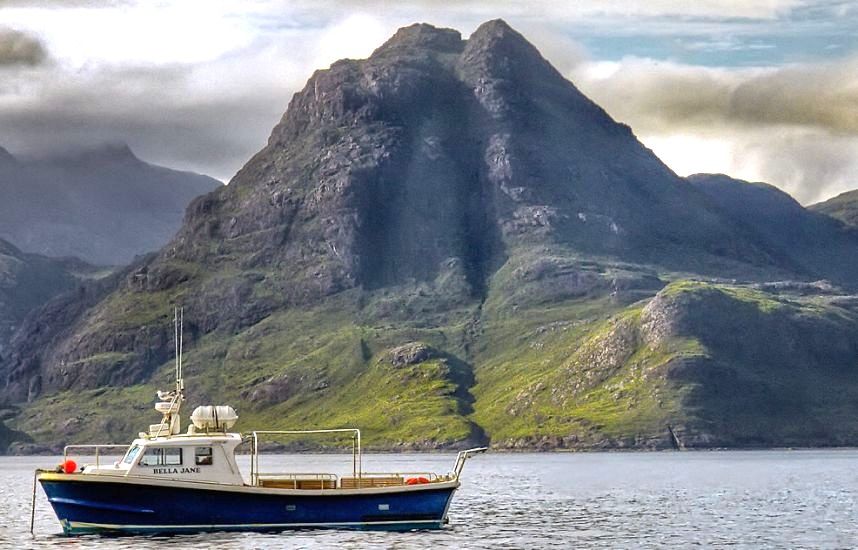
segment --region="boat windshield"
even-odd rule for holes
[[[140,450],[140,445],[133,445],[127,452],[123,460],[123,464],[132,464],[135,458]]]

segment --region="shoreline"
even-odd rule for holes
[[[501,454],[505,455],[528,454],[627,454],[631,453],[652,454],[688,454],[735,452],[787,451],[794,452],[823,451],[858,451],[858,445],[854,446],[808,446],[758,447],[718,447],[677,449],[671,448],[656,449],[650,448],[592,448],[570,449],[565,448],[551,449],[523,449],[489,448],[486,454]],[[362,455],[404,455],[455,454],[465,448],[389,449],[364,448]],[[303,449],[273,448],[262,450],[265,454],[280,455],[351,455],[350,451],[327,449]],[[34,457],[63,456],[62,450],[42,450],[35,452],[3,453],[0,457]],[[248,456],[250,451],[236,450],[236,456]],[[121,454],[105,454],[104,456],[121,456]],[[95,456],[91,454],[85,455],[75,453],[76,456]]]

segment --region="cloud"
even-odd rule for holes
[[[21,65],[27,65],[32,66],[37,65],[45,61],[47,57],[47,53],[41,41],[35,37],[14,29],[0,27],[0,66]]]
[[[620,119],[636,121],[636,126],[643,131],[652,131],[708,127],[714,123],[754,126],[794,125],[828,130],[834,133],[858,134],[858,56],[827,63],[796,64],[774,69],[710,68],[631,58],[618,63],[602,65],[602,75],[597,74],[600,64],[580,66],[569,76],[580,83],[589,95]]]
[[[768,19],[779,17],[804,4],[803,0],[699,0],[692,2],[685,0],[651,0],[644,2],[637,0],[579,0],[575,2],[558,2],[554,0],[531,0],[524,2],[487,2],[483,0],[405,0],[398,2],[379,0],[316,0],[312,2],[297,2],[298,5],[338,10],[359,8],[367,10],[382,11],[426,10],[467,13],[493,17],[518,16],[551,20],[573,20],[592,16],[615,15],[626,17],[684,16]],[[291,0],[290,5],[297,4]]]
[[[616,63],[585,62],[577,65],[569,74],[581,89],[616,118],[631,125],[639,136],[669,165],[682,175],[703,171],[718,171],[746,179],[767,181],[786,190],[806,204],[858,186],[858,58],[850,57],[826,63],[795,64],[779,68],[710,68],[630,58]]]
[[[29,155],[83,148],[108,142],[126,142],[142,158],[173,167],[201,172],[226,180],[253,154],[264,145],[272,127],[278,122],[289,100],[290,72],[286,71],[285,83],[276,75],[263,72],[257,65],[269,66],[268,62],[250,56],[228,61],[192,67],[179,65],[155,68],[127,67],[85,70],[72,74],[59,67],[37,73],[22,73],[18,78],[27,82],[11,87],[9,93],[0,93],[0,144],[17,154]],[[248,70],[260,72],[253,78],[238,78],[242,71],[234,65],[242,65]]]
[[[812,204],[858,187],[858,136],[832,135],[826,131],[796,127],[785,127],[774,130],[728,127],[720,127],[708,132],[678,130],[672,133],[640,134],[640,139],[681,176],[702,172],[721,173],[751,181],[762,181],[773,184],[790,194],[803,204]]]

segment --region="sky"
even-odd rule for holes
[[[314,72],[340,58],[365,58],[400,27],[419,21],[456,29],[467,37],[482,21],[500,17],[525,35],[559,70],[616,119],[630,125],[639,139],[680,175],[709,171],[774,184],[807,205],[858,187],[858,0],[647,0],[504,1],[476,0],[243,0],[0,0],[0,145],[19,156],[42,155],[114,143],[127,143],[141,159],[163,165],[204,173],[226,181],[263,145],[294,94]]]

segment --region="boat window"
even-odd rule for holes
[[[212,447],[197,447],[195,450],[195,465],[209,465],[213,464],[213,460]]]
[[[164,448],[165,465],[182,465],[182,448]]]
[[[132,464],[135,458],[139,453],[140,449],[140,445],[133,445],[127,452],[123,460],[123,464]]]
[[[151,447],[146,449],[143,456],[140,460],[139,465],[144,466],[182,465],[182,449],[177,447]]]

